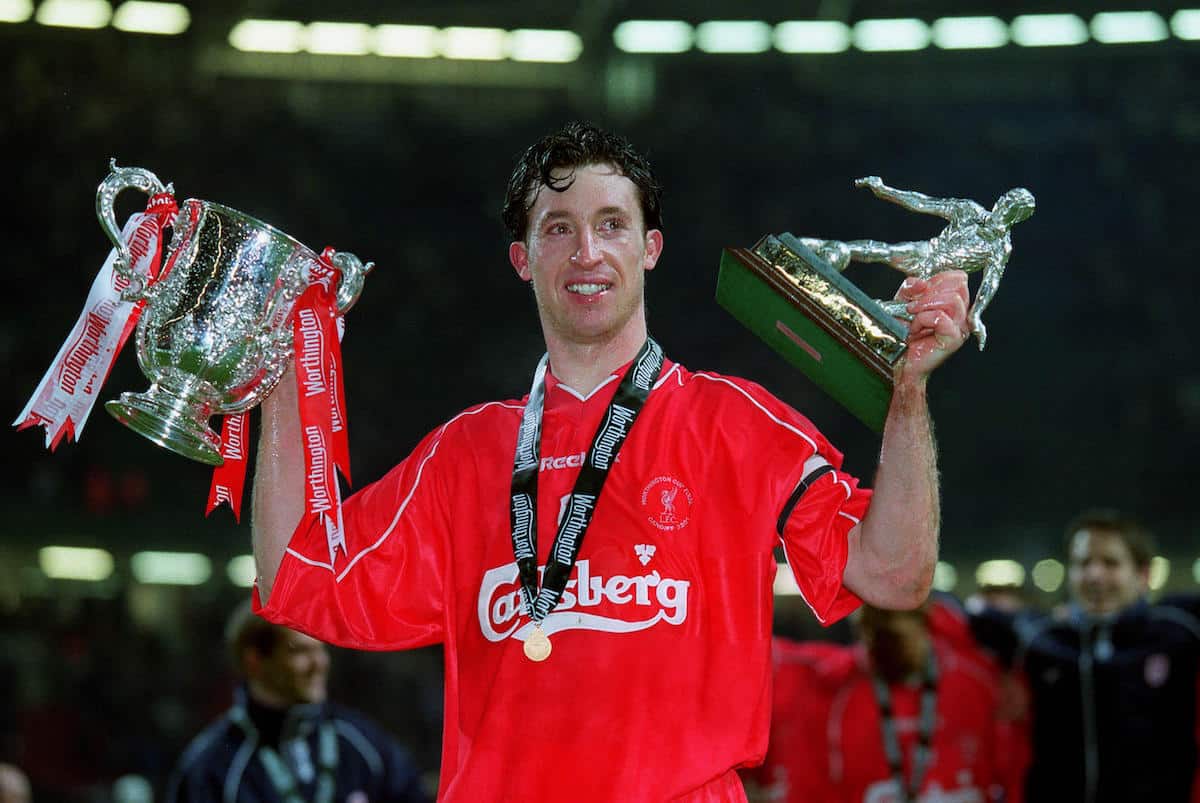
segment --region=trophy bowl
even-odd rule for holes
[[[139,364],[152,385],[142,393],[126,392],[104,406],[118,421],[161,446],[208,465],[222,465],[220,437],[207,425],[210,416],[242,413],[260,403],[277,385],[294,351],[291,316],[296,300],[325,268],[318,254],[275,227],[221,204],[191,198],[180,203],[171,241],[159,277],[151,284],[128,272],[128,253],[119,236],[112,207],[115,195],[125,188],[162,192],[164,187],[153,174],[140,168],[117,168],[116,164],[97,192],[97,209],[101,224],[119,252],[114,268],[131,281],[124,295],[127,300],[146,299],[134,336]],[[341,273],[337,291],[337,310],[344,314],[357,299],[370,264],[364,265],[350,253],[340,252],[331,259]]]

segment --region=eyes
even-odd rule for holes
[[[629,227],[628,222],[623,216],[613,215],[602,218],[596,226],[597,231],[602,234],[609,234],[623,231]],[[544,229],[545,235],[571,235],[574,230],[574,226],[570,221],[558,219],[548,222]]]

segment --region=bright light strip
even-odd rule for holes
[[[236,24],[229,34],[229,42],[235,48],[243,51],[285,53],[296,53],[303,49],[305,41],[305,26],[298,21],[284,20],[246,19]]]
[[[501,60],[506,57],[508,33],[504,29],[476,27],[451,27],[443,30],[442,55],[452,59],[477,60]]]
[[[1012,39],[1016,44],[1027,47],[1048,46],[1068,46],[1081,44],[1089,40],[1087,24],[1075,14],[1038,14],[1017,16],[1013,19],[1010,30]]]
[[[187,7],[177,3],[157,2],[145,2],[141,0],[129,0],[118,7],[112,19],[112,26],[125,32],[145,33],[165,35],[177,35],[186,31],[190,24],[190,13]]]
[[[933,581],[933,588],[942,592],[952,592],[957,585],[958,575],[957,571],[953,565],[944,561],[939,561],[936,563]]]
[[[1022,586],[1025,576],[1025,570],[1017,561],[1002,559],[985,561],[978,566],[976,573],[976,581],[979,586]]]
[[[1193,580],[1198,584],[1200,584],[1200,559],[1198,559],[1193,563],[1192,570]]]
[[[107,26],[112,16],[112,6],[105,0],[47,0],[38,7],[35,19],[38,23],[49,26],[97,29]]]
[[[682,53],[691,49],[694,39],[694,32],[691,25],[683,21],[667,20],[628,20],[619,24],[614,30],[613,36],[615,45],[622,51],[632,53]]]
[[[114,564],[113,557],[108,551],[101,549],[58,546],[50,546],[39,549],[38,556],[39,566],[47,578],[95,581],[103,581],[112,575]]]
[[[1156,556],[1151,559],[1149,575],[1149,588],[1156,591],[1161,589],[1165,586],[1170,574],[1170,562],[1165,556]]]
[[[319,21],[310,23],[307,28],[307,40],[305,49],[311,53],[325,55],[366,55],[370,50],[371,28],[367,24]]]
[[[801,592],[799,587],[789,566],[785,563],[777,563],[777,569],[773,585],[773,592],[775,596],[799,596]]]
[[[1168,38],[1169,32],[1166,23],[1160,15],[1151,11],[1130,11],[1128,12],[1104,12],[1096,14],[1091,21],[1091,34],[1099,43],[1110,44],[1157,42]]]
[[[702,23],[696,29],[696,45],[700,50],[710,53],[760,53],[770,50],[772,29],[767,23],[760,21],[729,21],[715,20]]]
[[[434,58],[440,53],[440,31],[432,26],[404,25],[379,25],[374,28],[373,50],[378,56],[417,58]]]
[[[197,553],[145,551],[134,554],[130,561],[133,576],[139,583],[152,584],[183,585],[189,586],[202,584],[208,580],[211,575],[211,562],[207,556]]]
[[[253,555],[247,554],[231,558],[226,567],[226,575],[233,585],[244,588],[250,588],[253,584],[257,573],[256,564]]]
[[[928,46],[930,41],[930,29],[922,20],[908,18],[870,19],[862,20],[854,25],[853,32],[854,46],[861,50],[871,52],[890,52],[919,50]]]
[[[1184,9],[1177,12],[1171,17],[1170,26],[1175,36],[1185,40],[1200,40],[1200,10],[1192,9]]]
[[[850,28],[841,21],[790,21],[779,23],[774,30],[775,48],[785,53],[833,53],[842,52],[850,48],[851,36]]]
[[[932,40],[937,47],[944,49],[981,49],[1002,47],[1008,43],[1008,28],[1004,21],[994,16],[971,16],[969,17],[948,17],[935,20],[932,27]]]
[[[515,61],[557,63],[569,63],[578,59],[583,49],[582,39],[572,31],[560,30],[519,29],[510,32],[508,41],[510,58]]]
[[[1053,559],[1043,559],[1036,563],[1031,572],[1031,578],[1035,586],[1041,590],[1048,593],[1056,592],[1061,586],[1065,578],[1065,567],[1060,561]]]
[[[0,22],[17,23],[25,22],[32,16],[33,8],[31,0],[0,0]]]

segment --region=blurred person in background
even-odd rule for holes
[[[363,714],[326,701],[331,656],[323,642],[257,617],[246,602],[234,611],[227,629],[228,649],[242,682],[236,690],[232,708],[193,739],[180,758],[168,784],[166,803],[407,803],[427,802],[418,772],[405,748]]]
[[[24,772],[15,765],[7,763],[0,763],[0,803],[32,803],[32,794],[30,781]]]
[[[1032,762],[1024,784],[1027,803],[1078,801],[1082,803],[1126,803],[1133,801],[1184,803],[1200,799],[1197,787],[1197,672],[1200,661],[1200,598],[1188,594],[1165,598],[1153,605],[1147,598],[1154,543],[1139,521],[1113,510],[1089,510],[1076,517],[1065,529],[1070,604],[1050,615],[1029,609],[1014,613],[989,607],[971,614],[971,626],[977,638],[1007,663],[1022,670],[1031,695]]]
[[[855,621],[858,643],[848,646],[774,639],[774,699],[770,741],[764,765],[744,774],[751,801],[782,801],[786,803],[915,803],[919,801],[1009,801],[1002,756],[1011,746],[999,733],[998,668],[970,641],[965,616],[952,599],[939,596],[916,611],[887,611],[864,605]]]

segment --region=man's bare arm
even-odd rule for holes
[[[257,582],[260,600],[266,604],[289,541],[304,512],[304,460],[294,366],[287,370],[276,389],[262,404],[262,421],[253,488],[251,525],[254,557],[257,569]]]
[[[866,516],[850,533],[849,555],[843,578],[847,587],[867,602],[883,609],[911,609],[921,604],[928,595],[937,558],[940,511],[935,445],[926,397],[927,376],[964,342],[968,334],[966,319],[969,298],[966,273],[955,271],[937,274],[929,280],[907,279],[897,294],[914,316],[909,329],[908,349],[896,377],[894,391],[885,426],[873,497]]]
[[[855,179],[855,186],[867,187],[879,198],[897,204],[910,211],[938,216],[950,221],[955,211],[963,202],[957,199],[945,199],[935,198],[916,191],[900,190],[887,186],[878,175]]]

